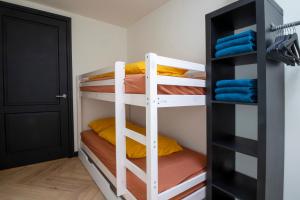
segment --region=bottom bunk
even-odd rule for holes
[[[81,135],[81,143],[80,158],[88,169],[97,184],[108,199],[118,199],[113,191],[116,184],[116,180],[115,176],[116,172],[115,147],[100,137],[94,131],[84,131]],[[158,189],[159,193],[164,192],[185,182],[192,179],[201,174],[203,174],[203,180],[205,180],[206,158],[205,156],[188,149],[184,148],[184,150],[167,156],[159,157],[159,185]],[[124,197],[127,199],[147,200],[146,184],[127,169],[127,184],[128,192]],[[205,199],[205,181],[203,182],[179,194],[171,199],[185,199],[189,200],[196,199]],[[132,162],[145,171],[146,169],[146,161],[145,157],[140,159],[130,159]]]

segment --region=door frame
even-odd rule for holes
[[[69,17],[64,16],[43,11],[27,7],[14,4],[1,1],[0,2],[0,7],[12,9],[31,14],[38,15],[54,19],[61,21],[64,21],[66,24],[66,35],[67,47],[66,45],[67,53],[67,91],[68,99],[67,97],[68,109],[68,157],[72,157],[77,155],[77,152],[75,152],[74,147],[74,131],[73,110],[73,85],[72,64],[72,44],[71,23],[71,18]]]

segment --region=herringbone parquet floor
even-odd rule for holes
[[[70,159],[63,159],[52,161],[21,167],[0,171],[0,199],[3,200],[104,200],[103,194],[99,190],[78,158],[72,158]]]

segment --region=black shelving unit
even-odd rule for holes
[[[266,59],[266,48],[274,39],[274,35],[269,30],[271,24],[279,25],[283,23],[283,10],[272,0],[240,0],[236,2],[211,13],[206,16],[207,50],[207,71],[208,75],[207,84],[207,141],[208,167],[207,200],[233,200],[237,199],[250,200],[283,200],[283,195],[284,147],[284,68],[283,64],[270,61]],[[253,67],[253,63],[257,65],[258,92],[258,103],[249,103],[218,101],[214,100],[214,92],[216,81],[224,79],[235,79],[236,66],[243,65],[243,67]],[[257,51],[219,58],[214,58],[215,51],[214,47],[217,39],[221,37],[233,34],[239,29],[248,27],[251,26],[256,26],[257,36]],[[253,140],[236,136],[236,105],[241,105],[257,107],[257,130],[258,140]],[[236,171],[236,152],[257,158],[257,178],[253,178]]]

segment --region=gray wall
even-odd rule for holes
[[[300,200],[300,191],[299,187],[300,181],[300,173],[299,169],[300,163],[300,122],[300,105],[299,107],[300,99],[300,67],[296,68],[290,67],[286,67],[285,70],[285,120],[285,171],[285,200]],[[300,0],[275,0],[280,4],[284,10],[284,19],[285,23],[292,22],[300,20],[299,8],[300,8]],[[298,34],[300,35],[300,26],[297,29]]]

